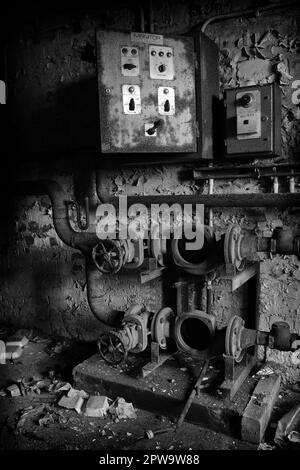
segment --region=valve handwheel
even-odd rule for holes
[[[97,345],[101,356],[105,361],[111,365],[119,365],[124,362],[127,356],[127,350],[123,342],[117,333],[112,331],[106,332],[101,334],[98,340]]]
[[[124,256],[124,251],[120,241],[107,239],[102,241],[101,241],[93,248],[92,253],[92,257],[96,266],[99,270],[101,272],[105,274],[114,274],[118,272],[122,268],[123,264]]]

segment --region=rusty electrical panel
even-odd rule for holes
[[[280,154],[281,130],[281,91],[278,85],[274,83],[273,84],[261,86],[251,86],[234,89],[226,90],[225,100],[226,114],[226,156],[246,156],[267,157]]]
[[[188,157],[201,158],[212,158],[212,94],[218,97],[218,58],[216,45],[207,38],[214,48],[214,55],[207,51],[207,58],[214,65],[213,77],[207,75],[207,66],[201,46],[201,36],[198,32],[197,37],[167,37],[155,34],[97,30],[97,53],[100,118],[101,152],[105,154],[129,154],[152,153],[184,154]],[[205,102],[203,110],[199,104],[202,98]],[[212,90],[211,82],[216,87]],[[204,82],[198,86],[199,80]]]

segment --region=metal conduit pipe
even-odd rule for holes
[[[101,281],[102,275],[96,267],[92,260],[91,260],[89,256],[86,260],[86,269],[87,291],[87,296],[88,302],[92,312],[97,319],[101,322],[108,326],[116,327],[120,327],[124,316],[124,312],[109,309],[108,305],[105,302],[103,295],[103,291],[101,287]]]
[[[101,275],[90,258],[90,250],[99,240],[95,233],[86,233],[75,232],[70,225],[68,214],[68,199],[63,189],[57,182],[50,180],[40,180],[38,181],[25,181],[17,183],[17,194],[22,195],[42,195],[47,194],[50,198],[53,209],[53,221],[56,232],[62,241],[69,246],[81,250],[86,257],[87,298],[92,312],[99,321],[106,325],[115,327],[121,324],[124,313],[122,312],[110,310],[103,300],[103,292],[100,287]]]
[[[53,223],[56,231],[60,239],[67,245],[80,250],[85,254],[99,241],[96,233],[83,232],[76,232],[70,225],[68,213],[68,203],[69,201],[63,188],[56,181],[50,180],[40,180],[38,181],[23,181],[17,183],[16,192],[20,195],[48,195],[51,201],[53,212]]]
[[[133,204],[137,203],[141,203],[148,207],[154,204],[161,204],[165,203],[171,205],[175,203],[184,204],[203,204],[208,207],[217,207],[221,208],[226,207],[276,207],[280,208],[295,207],[300,207],[300,193],[280,193],[276,194],[264,193],[256,193],[252,194],[217,194],[209,195],[205,194],[195,195],[160,195],[138,196],[129,196],[127,199],[127,203],[128,207]],[[119,197],[109,197],[107,201],[106,201],[118,207]]]
[[[298,4],[298,1],[293,1],[291,2],[270,4],[270,5],[242,10],[235,12],[213,16],[209,18],[202,24],[201,28],[201,32],[204,33],[207,27],[212,23],[219,22],[224,20],[240,18],[248,16],[253,16],[258,17],[262,12],[278,10],[279,9],[295,6]],[[192,31],[196,29],[197,25],[194,25]]]

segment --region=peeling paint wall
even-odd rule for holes
[[[96,72],[94,58],[95,28],[99,26],[117,29],[133,29],[135,20],[133,10],[112,3],[111,7],[83,15],[76,21],[66,17],[59,28],[53,29],[53,25],[39,24],[48,31],[35,40],[29,35],[10,45],[8,63],[11,100],[16,118],[17,138],[24,148],[37,151],[44,150],[53,151],[53,156],[58,150],[98,147],[98,106]],[[47,196],[38,198],[28,197],[20,198],[16,205],[15,224],[7,253],[1,256],[0,301],[0,317],[8,322],[24,326],[36,326],[48,332],[93,340],[99,332],[99,325],[89,310],[86,298],[84,260],[79,253],[64,246],[53,229],[50,204]],[[300,79],[299,31],[300,25],[299,10],[263,13],[257,18],[229,20],[208,27],[206,32],[220,47],[220,88],[277,82],[281,84],[283,97],[282,112],[282,158],[299,159],[300,135],[300,106],[292,103],[293,82]],[[294,257],[278,257],[264,260],[260,298],[261,316],[259,326],[268,330],[272,321],[283,317],[296,332],[300,333],[300,262]],[[144,168],[133,168],[109,170],[103,179],[104,186],[112,194],[142,195],[157,194],[183,194],[208,193],[207,185],[197,184],[191,178],[191,173],[185,165],[173,165]],[[154,32],[165,34],[180,34],[208,16],[249,7],[252,2],[207,2],[196,0],[188,2],[154,1]],[[164,304],[161,280],[156,281],[141,287],[136,279],[121,275],[102,279],[103,297],[107,304],[121,310],[133,303],[141,302],[153,311]],[[299,226],[299,214],[288,210],[266,209],[214,210],[214,223],[219,233],[224,232],[230,223],[237,222],[252,228],[259,222],[262,229],[269,230],[278,224]],[[51,160],[41,163],[34,171],[27,168],[19,171],[23,178],[35,178],[50,177],[62,183],[70,198],[74,197],[73,176],[69,159],[67,169],[53,165]],[[222,294],[218,288],[214,293],[214,309],[219,325],[223,326],[232,313],[247,307],[247,298],[242,291],[234,296]],[[237,193],[270,191],[272,181],[236,180],[215,182],[215,193]],[[267,356],[284,366],[287,380],[296,380],[297,371],[288,364],[288,353],[278,353],[269,351]],[[287,180],[280,180],[281,192],[288,189]]]

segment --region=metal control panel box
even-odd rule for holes
[[[165,37],[153,34],[97,30],[97,54],[100,115],[101,153],[172,153],[176,152],[187,153],[197,153],[197,126],[196,107],[194,39],[190,37]]]
[[[244,156],[267,157],[280,154],[281,132],[281,91],[278,85],[274,83],[269,85],[243,87],[235,89],[226,90],[225,98],[226,116],[226,156]]]

